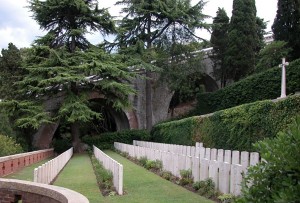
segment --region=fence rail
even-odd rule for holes
[[[53,156],[55,154],[54,153],[53,149],[44,149],[46,150],[41,150],[30,152],[17,154],[8,156],[0,157],[0,177],[2,177],[8,175],[17,171],[24,167],[28,166],[35,163]]]
[[[174,176],[180,177],[180,171],[191,169],[194,181],[198,181],[208,179],[206,178],[211,178],[214,182],[218,190],[223,193],[231,193],[235,195],[239,195],[241,191],[242,172],[247,172],[247,167],[238,164],[215,160],[211,160],[197,156],[192,156],[173,152],[154,149],[150,148],[131,145],[120,143],[115,142],[114,145],[116,149],[123,152],[127,152],[130,156],[138,158],[145,157],[150,160],[158,160],[162,161],[163,166],[163,170],[170,171]],[[255,165],[257,163],[251,162],[251,165]]]
[[[250,153],[246,151],[235,151],[211,148],[207,148],[203,147],[203,143],[196,143],[196,146],[190,146],[170,144],[150,142],[140,141],[133,140],[133,145],[143,147],[169,152],[180,154],[193,157],[198,157],[201,159],[205,158],[209,160],[221,162],[225,162],[231,164],[237,164],[242,165],[245,170],[249,165],[254,165],[259,162],[259,153],[255,152]]]
[[[73,147],[61,154],[55,158],[47,162],[41,166],[38,166],[40,167],[34,169],[34,182],[48,184],[50,184],[55,178],[67,163],[69,161],[73,154]]]
[[[112,172],[113,176],[113,184],[117,191],[119,195],[123,195],[123,165],[122,165],[107,155],[99,149],[97,147],[93,146],[93,151],[96,158],[99,162],[101,162],[105,169],[106,169]]]

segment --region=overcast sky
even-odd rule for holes
[[[29,47],[30,45],[37,36],[41,36],[45,34],[39,29],[39,25],[31,18],[32,15],[25,6],[28,6],[27,0],[0,0],[0,51],[3,48],[7,48],[8,42],[13,42],[18,48],[25,47]],[[256,0],[257,16],[264,19],[265,21],[269,21],[268,24],[267,31],[271,31],[271,26],[273,22],[276,15],[277,5],[277,0]],[[203,13],[210,16],[215,17],[218,7],[225,8],[226,12],[229,17],[231,16],[232,8],[232,0],[207,0],[207,4],[204,8]],[[117,0],[98,0],[100,7],[109,8],[111,15],[115,16],[119,16],[119,10],[121,9],[113,5]],[[89,40],[95,43],[100,43],[103,39],[98,35],[91,35],[93,36],[88,36]],[[197,35],[208,40],[211,36],[206,32],[202,31],[197,31]],[[192,0],[192,4],[197,2],[197,0]],[[209,19],[207,22],[211,23],[213,19]]]

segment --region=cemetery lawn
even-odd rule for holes
[[[83,154],[74,154],[57,178],[54,183],[54,185],[64,187],[73,190],[82,194],[87,197],[90,203],[97,203],[106,202],[100,191],[96,181],[96,177],[94,173],[90,159],[87,153]]]
[[[182,187],[174,184],[147,170],[142,167],[137,165],[116,153],[111,151],[105,151],[108,155],[123,165],[124,171],[124,190],[126,194],[123,196],[119,196],[107,197],[105,202],[118,203],[172,203],[176,202],[181,203],[192,203],[196,202],[203,203],[209,203],[214,202],[199,195],[189,191]]]
[[[17,172],[4,177],[2,178],[12,179],[16,179],[28,181],[33,181],[34,175],[34,169],[52,159],[53,157],[41,161],[31,165],[23,168],[19,171],[17,171]]]

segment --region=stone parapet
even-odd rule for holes
[[[44,202],[51,203],[89,203],[88,199],[84,196],[74,191],[64,188],[56,186],[49,185],[20,180],[4,179],[0,179],[0,203],[6,203],[17,202],[22,199],[22,203],[46,203]]]

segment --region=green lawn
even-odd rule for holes
[[[105,202],[105,200],[101,193],[97,184],[96,179],[91,163],[89,156],[86,154],[75,154],[70,160],[58,177],[54,183],[55,185],[63,187],[79,192],[85,196],[89,199],[90,203],[94,203]]]
[[[123,196],[118,196],[106,198],[105,202],[118,203],[118,202],[127,203],[172,203],[176,202],[181,203],[192,203],[196,202],[201,203],[206,203],[213,202],[192,192],[191,192],[180,186],[174,184],[156,175],[137,165],[117,154],[111,151],[106,151],[107,154],[120,163],[123,164],[124,170],[124,187],[127,194]]]
[[[29,181],[33,181],[34,171],[35,168],[42,165],[43,164],[52,159],[53,158],[49,158],[31,165],[24,168],[17,172],[4,177],[5,178],[12,179],[16,179]]]
[[[206,199],[181,187],[161,178],[158,176],[135,164],[114,152],[110,151],[105,152],[124,166],[124,187],[125,195],[121,196],[103,197],[99,190],[89,157],[87,154],[75,154],[57,178],[54,184],[55,185],[71,189],[80,193],[87,197],[91,203],[98,203],[102,202],[107,203],[174,203],[192,203],[196,202],[201,203],[212,203],[212,201]],[[15,178],[25,180],[33,180],[33,168],[43,163],[41,162],[24,169],[16,174],[6,177],[9,178]]]

